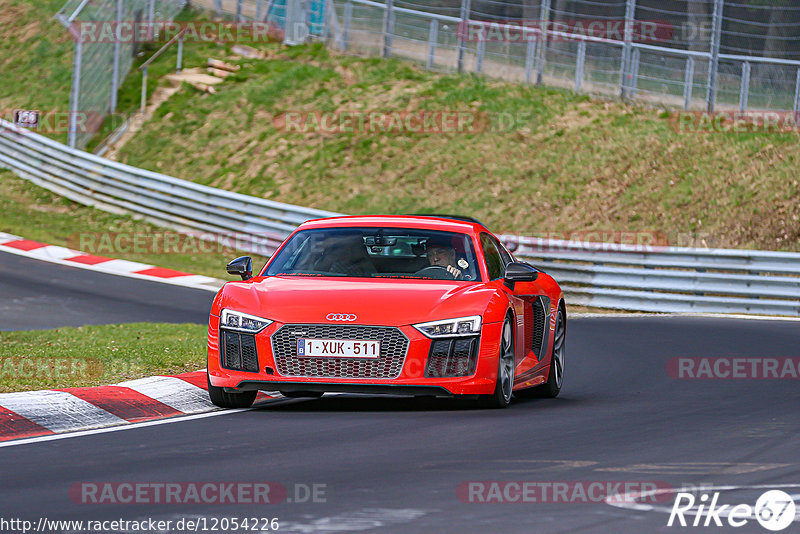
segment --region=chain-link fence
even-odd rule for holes
[[[116,110],[117,93],[121,82],[130,70],[135,55],[139,50],[144,39],[124,37],[120,34],[147,27],[157,28],[160,23],[172,20],[182,10],[187,0],[68,0],[56,16],[59,21],[68,28],[74,40],[73,68],[70,101],[68,144],[72,147],[83,148],[101,127],[104,118],[108,113]]]
[[[430,68],[480,72],[502,78],[571,88],[581,92],[635,98],[685,109],[800,110],[800,9],[795,0],[546,0],[436,0],[427,2],[398,0],[333,0],[334,12],[326,14],[326,21],[336,24],[336,41],[345,48],[372,54],[393,55],[415,59]]]

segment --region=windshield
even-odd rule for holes
[[[269,264],[264,276],[302,276],[400,278],[475,281],[481,280],[470,236],[465,234],[427,230],[399,228],[336,228],[299,231],[291,238]]]

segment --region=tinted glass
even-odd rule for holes
[[[481,236],[481,244],[487,267],[490,280],[493,280],[503,278],[505,271],[503,261],[497,247],[489,234],[483,233]]]
[[[304,230],[295,234],[268,265],[265,276],[302,276],[400,278],[478,281],[480,277],[476,258],[470,237],[465,234],[427,230],[399,228],[337,228],[327,229]]]

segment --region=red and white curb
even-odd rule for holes
[[[160,419],[220,410],[210,402],[207,391],[206,372],[204,370],[170,376],[154,376],[105,386],[72,388],[0,394],[0,443],[5,441],[138,423]],[[281,397],[278,393],[270,394],[259,392],[255,402]]]
[[[36,259],[115,275],[154,281],[217,292],[224,283],[222,280],[141,263],[92,255],[80,251],[30,240],[9,234],[0,232],[0,251],[7,252]]]

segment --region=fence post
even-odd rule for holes
[[[148,67],[145,66],[142,72],[143,72],[142,85],[141,92],[140,113],[143,114],[145,113],[147,96],[147,85],[148,71]]]
[[[350,28],[351,24],[352,16],[353,5],[351,0],[348,0],[344,6],[343,37],[343,46],[344,50],[348,50],[350,46]]]
[[[394,28],[393,11],[393,0],[386,0],[386,5],[383,24],[383,57],[389,57],[391,54],[392,40],[392,36]]]
[[[537,39],[529,39],[526,47],[525,70],[525,82],[529,84],[531,83],[537,49],[536,47]],[[522,34],[525,35],[524,29]]]
[[[714,0],[714,6],[712,22],[712,32],[710,44],[710,50],[711,56],[709,61],[706,98],[707,110],[709,113],[713,112],[715,107],[717,94],[717,85],[719,58],[719,52],[720,48],[722,19],[724,0]]]
[[[469,23],[471,11],[471,0],[462,0],[461,11],[461,21],[457,30],[458,45],[457,64],[457,71],[462,73],[464,64],[464,57],[466,44],[466,40],[469,36]]]
[[[238,22],[242,21],[242,4],[243,0],[237,0],[236,14],[235,19]]]
[[[481,31],[481,35],[478,42],[477,47],[476,73],[481,73],[482,69],[485,52],[486,45],[486,41],[485,37]]]
[[[631,59],[634,20],[636,4],[636,0],[627,0],[626,4],[626,8],[624,32],[624,45],[622,51],[620,71],[620,97],[624,99],[630,96],[630,85],[629,81],[630,77]]]
[[[695,66],[695,62],[693,57],[689,56],[686,62],[686,69],[684,83],[684,110],[689,110],[690,108],[693,90],[693,86]]]
[[[111,86],[110,103],[110,112],[114,113],[116,109],[118,100],[119,78],[119,71],[120,49],[121,45],[120,40],[120,28],[122,20],[123,0],[117,0],[116,5],[116,26],[115,31]]]
[[[575,92],[581,92],[584,75],[584,69],[586,50],[587,45],[585,40],[580,40],[578,47],[578,53],[576,63],[575,86]]]
[[[800,117],[800,67],[797,72],[796,79],[796,83],[794,103],[793,109],[795,116],[796,122]]]
[[[82,62],[82,38],[79,36],[74,45],[73,67],[71,87],[70,104],[70,110],[68,134],[68,145],[72,148],[76,148],[77,138],[77,115],[79,103],[81,76]]]
[[[184,35],[182,32],[179,36],[178,41],[177,56],[176,73],[180,73],[182,69],[183,40]]]
[[[544,65],[546,58],[546,53],[549,25],[550,0],[542,0],[540,8],[540,37],[538,46],[538,50],[536,62],[536,84],[542,84],[543,80],[543,75]]]
[[[751,64],[747,61],[745,61],[742,66],[742,73],[740,89],[739,106],[740,112],[744,112],[748,108],[749,94],[749,90],[751,74]]]
[[[629,93],[629,98],[634,98],[637,90],[638,82],[638,77],[640,62],[640,55],[641,51],[637,48],[634,48],[631,54],[631,62],[629,84],[628,83]]]
[[[427,62],[426,66],[429,70],[434,66],[435,60],[435,55],[436,47],[438,40],[438,19],[431,19],[430,23],[429,34],[429,46]]]

